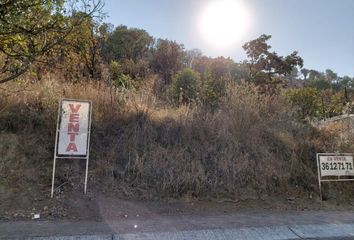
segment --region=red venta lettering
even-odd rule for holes
[[[69,139],[70,137],[70,142],[67,147],[66,150],[66,152],[76,152],[78,151],[77,148],[75,141],[77,135],[78,135],[80,127],[79,124],[79,116],[78,112],[81,106],[81,104],[77,104],[75,107],[74,104],[69,104],[70,111],[68,127],[68,132],[67,132]]]

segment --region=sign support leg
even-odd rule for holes
[[[54,189],[55,175],[56,161],[56,157],[54,157],[53,164],[53,168],[52,181],[51,196],[52,199],[54,195]]]
[[[318,172],[317,170],[318,174],[318,179],[319,189],[319,193],[321,201],[322,201],[322,192],[321,183],[320,168],[319,158],[319,154],[317,152],[316,156],[317,168]]]
[[[58,114],[56,128],[55,145],[53,160],[53,167],[52,180],[51,197],[52,199],[54,195],[54,191],[55,175],[56,164],[57,144],[58,139],[59,123],[61,109],[61,105],[59,101],[58,108]]]
[[[87,191],[87,187],[88,175],[88,169],[89,159],[87,156],[86,161],[86,165],[85,178],[84,189],[84,193],[85,195]]]
[[[87,151],[86,166],[85,179],[84,194],[86,194],[87,190],[88,173],[89,158],[90,152],[90,143],[91,127],[92,111],[92,104],[90,104],[90,108],[89,123],[88,135],[87,146]]]

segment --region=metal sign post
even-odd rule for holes
[[[319,190],[321,201],[322,199],[322,187],[321,182],[333,182],[338,181],[342,182],[349,181],[354,181],[354,167],[353,154],[347,153],[317,153],[316,158],[317,162],[318,178]]]
[[[84,193],[86,194],[87,190],[88,172],[91,127],[92,107],[92,101],[77,100],[71,99],[62,99],[59,104],[58,111],[58,116],[56,130],[55,147],[53,161],[52,187],[51,190],[51,199],[54,195],[54,192],[56,161],[58,159],[86,159],[85,181],[84,186]]]

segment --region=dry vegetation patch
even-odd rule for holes
[[[315,153],[334,150],[331,141],[332,133],[322,132],[308,125],[294,122],[285,102],[281,95],[273,97],[260,94],[252,84],[230,84],[227,89],[227,93],[216,110],[211,110],[201,104],[196,103],[174,107],[158,99],[148,89],[143,87],[139,90],[125,90],[109,87],[102,83],[92,82],[77,84],[56,82],[48,79],[41,82],[26,85],[26,91],[1,95],[1,116],[0,121],[1,155],[0,172],[5,180],[1,183],[9,188],[17,184],[25,189],[30,184],[36,184],[39,190],[47,193],[50,185],[55,126],[58,100],[62,97],[86,99],[93,99],[93,122],[90,170],[90,188],[106,191],[114,191],[122,196],[152,199],[161,198],[179,198],[187,196],[196,198],[240,200],[250,198],[262,198],[273,195],[296,192],[305,196],[317,191]],[[56,186],[63,185],[57,191],[76,189],[82,184],[83,178],[73,177],[83,166],[76,164],[71,165],[62,163],[57,171]],[[17,83],[9,83],[6,88],[13,91],[24,86]]]

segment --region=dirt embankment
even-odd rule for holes
[[[253,86],[247,84],[232,86],[217,109],[211,110],[197,104],[179,107],[167,105],[158,100],[150,91],[145,89],[129,92],[114,92],[107,86],[95,83],[79,84],[61,84],[51,81],[44,81],[33,85],[20,95],[0,95],[0,218],[27,218],[33,213],[39,212],[47,218],[75,218],[96,217],[100,215],[95,209],[100,199],[113,198],[112,205],[121,203],[116,199],[133,199],[194,202],[205,201],[222,202],[229,201],[232,209],[254,207],[303,209],[323,207],[334,208],[352,205],[353,185],[334,183],[324,187],[328,202],[322,203],[318,199],[315,152],[353,151],[354,140],[342,141],[335,131],[317,129],[309,125],[294,122],[285,102],[280,97],[269,97],[259,94]],[[58,161],[55,200],[49,198],[51,182],[55,127],[58,101],[61,97],[88,99],[93,100],[93,121],[88,196],[82,196],[84,162],[69,160]],[[91,215],[85,216],[84,209],[89,209]]]

